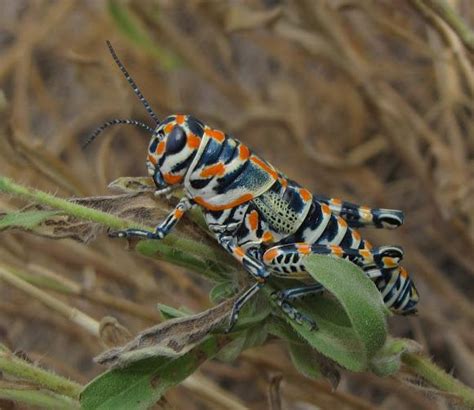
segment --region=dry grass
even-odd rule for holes
[[[3,2],[0,8],[0,85],[6,97],[0,116],[0,174],[63,197],[105,194],[108,182],[122,175],[145,175],[144,158],[147,136],[127,127],[111,130],[85,152],[79,147],[91,131],[104,120],[116,117],[149,120],[106,51],[105,40],[110,40],[161,118],[175,112],[188,112],[238,137],[291,177],[313,191],[373,206],[404,209],[406,224],[397,231],[365,231],[374,242],[400,244],[406,249],[406,263],[421,294],[419,318],[391,318],[392,334],[417,339],[438,364],[472,387],[474,379],[474,305],[472,301],[474,270],[474,144],[473,113],[474,79],[469,31],[450,22],[437,0],[363,1],[338,0],[285,2],[273,1],[138,1],[129,9],[139,30],[132,31],[115,8],[102,1],[31,1]],[[47,290],[52,295],[98,321],[105,316],[114,316],[133,333],[157,322],[156,302],[199,311],[209,307],[209,285],[192,272],[137,256],[103,234],[88,246],[69,240],[52,241],[22,232],[1,233],[0,262],[39,276],[58,275],[78,291],[68,295]],[[272,344],[245,353],[232,365],[208,361],[192,380],[166,394],[167,405],[177,408],[215,408],[227,400],[254,408],[265,408],[270,390],[273,402],[291,408],[382,408],[445,409],[450,400],[437,396],[410,377],[380,379],[368,374],[344,374],[336,394],[323,382],[309,381],[296,373],[281,346]],[[102,370],[90,360],[104,348],[83,328],[4,282],[0,286],[0,338],[12,348],[83,384]],[[450,2],[468,25],[474,24],[470,1],[454,0]],[[12,210],[24,204],[1,195],[0,210]],[[277,374],[284,375],[280,386]]]

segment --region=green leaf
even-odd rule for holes
[[[0,218],[0,230],[8,228],[17,228],[32,229],[34,228],[44,221],[59,213],[58,211],[25,211],[15,212],[9,213]]]
[[[198,251],[200,245],[193,241],[182,238],[175,244],[168,240],[169,236],[164,240],[159,241],[155,240],[141,240],[136,245],[135,250],[145,256],[160,259],[164,259],[167,261],[192,270],[205,276],[210,280],[214,282],[222,281],[233,268],[218,263],[214,260],[223,256],[213,252],[208,252],[212,249],[202,247],[207,253],[203,251],[201,255],[203,257],[198,257],[182,249],[184,243]]]
[[[234,281],[230,280],[225,280],[227,281],[218,282],[209,293],[209,297],[212,303],[215,304],[220,302],[233,296],[236,292],[235,285]]]
[[[172,319],[180,317],[184,317],[189,315],[193,313],[191,312],[187,312],[183,309],[177,309],[173,307],[163,304],[158,304],[157,307],[160,313],[164,320]]]
[[[289,347],[290,357],[295,367],[300,373],[309,378],[314,379],[319,379],[323,376],[320,368],[320,364],[316,357],[312,354],[314,350],[308,344],[289,343]]]
[[[314,319],[319,326],[319,330],[312,330],[305,324],[301,325],[283,315],[292,328],[313,347],[321,353],[346,368],[353,371],[363,371],[369,368],[370,360],[384,344],[387,333],[387,328],[385,318],[386,310],[380,293],[370,279],[356,266],[352,263],[341,259],[317,255],[309,255],[305,260],[305,264],[310,275],[334,296],[336,300],[326,297],[315,297],[310,300],[294,304],[302,313]],[[272,290],[268,287],[265,292],[269,294]]]
[[[225,336],[212,336],[184,355],[178,358],[160,357],[148,358],[134,363],[126,368],[109,370],[90,382],[81,393],[80,400],[82,408],[88,410],[146,409],[156,403],[168,389],[178,384],[195,371],[204,361],[213,357],[230,339]]]
[[[218,359],[225,362],[233,362],[239,356],[241,352],[249,348],[262,345],[266,340],[268,335],[267,328],[265,325],[260,326],[258,325],[250,328],[238,334],[238,336],[232,340],[229,344],[222,349],[217,356],[217,360]]]
[[[252,299],[245,304],[241,311],[237,322],[231,332],[235,332],[246,329],[255,325],[263,324],[265,319],[269,316],[272,311],[272,305],[268,303],[267,297],[261,293],[256,294]]]
[[[305,376],[312,379],[317,379],[324,378],[328,380],[334,389],[338,386],[340,379],[340,374],[335,364],[306,343],[289,343],[289,350],[291,359],[296,369]]]
[[[397,373],[401,366],[401,360],[402,354],[408,352],[412,353],[421,351],[422,349],[420,345],[414,341],[407,339],[391,338],[389,337],[382,349],[381,348],[371,360],[370,364],[370,368],[376,375],[384,377]]]

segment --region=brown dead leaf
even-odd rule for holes
[[[131,339],[131,334],[127,328],[122,325],[113,317],[109,316],[105,316],[100,322],[99,335],[101,340],[107,347],[118,346],[126,342]]]
[[[78,198],[72,198],[71,202],[116,215],[125,219],[133,220],[139,223],[152,226],[162,220],[173,207],[169,204],[174,200],[158,199],[149,191],[147,191],[137,193],[105,196]],[[30,229],[17,225],[13,224],[4,229],[18,229],[30,231],[38,235],[54,239],[60,239],[69,238],[86,243],[94,239],[104,228],[99,224],[62,214],[57,214],[49,217],[34,227]],[[19,211],[25,213],[33,211],[37,211],[48,210],[49,208],[38,205],[30,205]]]
[[[98,356],[94,359],[97,363],[114,367],[122,367],[135,361],[143,359],[147,357],[164,356],[168,356],[175,357],[183,355],[205,339],[211,333],[224,325],[227,321],[236,298],[232,298],[223,302],[212,308],[195,315],[172,319],[143,331],[133,340],[122,347],[110,349]]]

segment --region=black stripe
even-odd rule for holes
[[[182,170],[188,168],[194,158],[196,154],[196,151],[194,151],[188,158],[181,162],[177,164],[172,168],[172,172],[175,173],[177,173]]]
[[[217,194],[221,194],[225,193],[228,189],[228,186],[232,184],[247,168],[249,165],[249,161],[247,160],[238,168],[232,172],[226,174],[221,178],[217,179],[218,184],[216,188],[215,189]]]
[[[223,144],[218,143],[218,142],[211,138],[210,138],[204,149],[201,154],[201,156],[198,161],[194,168],[195,169],[203,168],[206,166],[216,164],[218,161],[223,148]]]
[[[192,188],[198,190],[199,190],[205,187],[210,183],[211,179],[191,179],[190,182]]]

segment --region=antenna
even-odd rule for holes
[[[107,39],[106,43],[113,58],[117,65],[120,69],[124,75],[127,81],[132,87],[134,92],[142,103],[149,114],[154,120],[157,125],[160,122],[157,116],[152,109],[150,105],[146,99],[143,95],[131,76],[126,69],[122,63],[119,59],[115,51],[110,42]]]
[[[123,124],[132,125],[146,130],[153,134],[154,129],[141,121],[125,119],[113,119],[104,123],[93,132],[89,137],[82,147],[84,149],[103,131],[107,128],[114,125]]]

